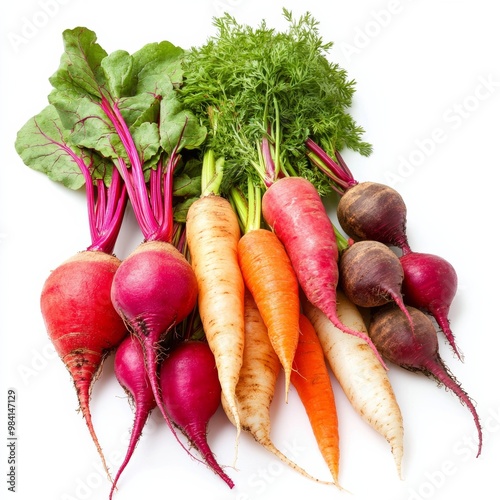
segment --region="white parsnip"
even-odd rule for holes
[[[402,415],[386,370],[381,364],[369,346],[363,339],[346,334],[334,326],[327,316],[306,300],[303,305],[304,312],[316,329],[327,360],[335,377],[355,411],[375,430],[385,438],[389,444],[396,464],[398,475],[402,478],[402,465],[404,441],[404,432]],[[359,331],[368,332],[360,310],[338,289],[337,302],[337,312],[342,323]]]

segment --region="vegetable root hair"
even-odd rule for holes
[[[113,306],[110,296],[112,281],[121,264],[120,260],[104,251],[88,250],[76,254],[53,270],[44,283],[40,298],[40,307],[48,334],[56,350],[72,377],[80,408],[109,480],[111,476],[93,426],[90,409],[90,400],[93,383],[98,378],[103,363],[108,354],[117,347],[127,333],[125,325]]]

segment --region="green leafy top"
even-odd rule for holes
[[[305,154],[305,140],[313,137],[330,155],[346,147],[368,156],[372,147],[361,139],[364,130],[356,124],[349,112],[354,92],[354,81],[348,80],[346,72],[326,58],[332,43],[324,43],[319,34],[318,24],[308,13],[294,21],[290,12],[284,9],[284,16],[288,23],[288,31],[280,32],[268,27],[264,20],[256,29],[239,23],[228,14],[213,20],[218,32],[201,47],[193,47],[183,59],[184,83],[181,89],[184,104],[202,117],[209,131],[206,146],[225,159],[222,190],[228,193],[233,186],[245,183],[249,175],[254,182],[268,184],[281,174],[295,174],[304,176],[312,180],[320,191],[329,190],[329,182],[318,169],[311,168]],[[265,145],[271,156],[266,157],[261,149],[263,138],[269,140],[269,147]]]
[[[182,106],[176,91],[183,81],[181,61],[186,51],[166,41],[148,44],[133,54],[120,50],[108,54],[97,42],[96,33],[84,27],[63,31],[64,50],[58,68],[49,79],[53,88],[48,97],[50,106],[30,121],[19,131],[16,146],[19,153],[27,165],[74,189],[83,185],[86,177],[94,181],[101,179],[108,187],[113,171],[117,171],[123,179],[133,210],[146,239],[169,239],[172,234],[172,205],[174,182],[173,170],[181,164],[180,151],[196,149],[205,139],[206,131],[193,114]],[[85,164],[74,165],[69,151],[88,155],[93,161],[86,164],[87,171],[82,170]],[[199,189],[199,183],[184,180],[184,194],[187,186]],[[65,145],[56,155],[54,149],[56,143]],[[60,140],[47,142],[46,138],[58,136]],[[193,170],[186,169],[184,175]]]
[[[123,218],[127,199],[124,183],[111,161],[92,150],[71,144],[68,131],[63,127],[57,111],[52,105],[48,105],[37,115],[28,120],[18,133],[15,144],[16,149],[26,165],[45,174],[52,180],[75,190],[85,186],[91,243],[86,250],[98,250],[108,253],[112,253]]]

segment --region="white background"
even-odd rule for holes
[[[220,410],[209,425],[209,443],[237,486],[232,490],[202,465],[189,460],[155,412],[122,479],[116,499],[201,497],[222,500],[263,500],[289,494],[319,499],[390,500],[445,499],[476,496],[480,486],[498,496],[498,467],[500,463],[500,395],[498,389],[499,330],[496,311],[499,277],[498,252],[492,239],[498,229],[500,100],[500,34],[494,0],[376,0],[340,1],[184,0],[179,2],[68,0],[26,0],[9,3],[1,15],[1,61],[0,304],[1,371],[0,489],[7,493],[7,388],[17,390],[18,469],[16,498],[26,500],[38,497],[60,500],[107,499],[109,485],[103,477],[99,460],[79,412],[69,375],[50,347],[39,310],[39,293],[48,273],[69,256],[85,248],[89,241],[84,195],[66,190],[24,166],[13,147],[17,130],[44,107],[50,87],[47,79],[57,67],[62,50],[62,30],[82,25],[96,31],[100,44],[109,52],[121,48],[133,53],[147,43],[168,40],[185,47],[203,43],[213,31],[212,18],[226,11],[255,26],[264,17],[270,26],[283,27],[282,5],[298,16],[307,8],[318,21],[325,41],[335,41],[331,55],[357,82],[353,113],[375,150],[369,159],[345,155],[358,180],[389,182],[401,192],[408,206],[408,236],[414,250],[439,254],[456,266],[460,288],[449,317],[466,362],[459,362],[445,343],[440,344],[442,357],[476,403],[484,428],[483,455],[475,459],[476,432],[471,415],[455,396],[426,378],[391,366],[389,374],[405,420],[404,480],[398,478],[388,445],[356,415],[334,381],[340,422],[341,448],[340,482],[350,493],[312,483],[283,466],[246,436],[241,439],[237,468],[232,470],[234,430]],[[113,471],[122,460],[133,414],[113,375],[110,358],[100,379],[95,383],[91,405],[96,430]],[[273,440],[312,473],[325,479],[329,476],[312,437],[304,412],[293,389],[287,406],[278,393],[273,404]],[[142,238],[129,211],[115,251],[123,259]]]

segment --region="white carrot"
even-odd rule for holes
[[[242,429],[248,432],[259,444],[272,453],[284,463],[305,477],[321,483],[328,483],[316,479],[282,453],[273,443],[271,439],[271,420],[270,409],[275,391],[276,383],[281,367],[280,361],[270,341],[267,329],[252,295],[247,289],[245,296],[245,342],[243,356],[243,362],[236,390],[236,396],[241,425]],[[222,395],[222,406],[230,421],[234,424],[233,413],[223,393]]]

